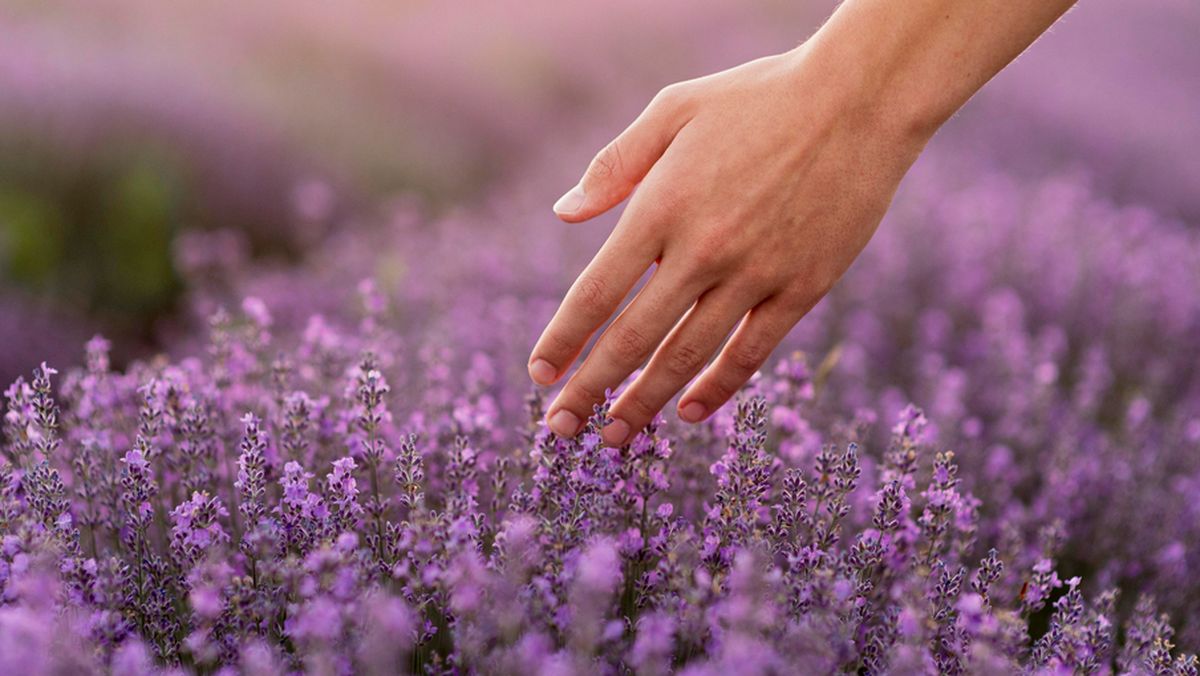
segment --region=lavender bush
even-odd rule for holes
[[[1148,595],[1123,614],[1121,588],[1085,588],[1065,546],[1069,510],[1032,532],[1019,496],[988,506],[960,479],[957,454],[937,446],[934,425],[913,405],[883,427],[865,410],[838,421],[816,404],[836,390],[832,355],[813,369],[801,354],[785,359],[753,383],[735,407],[704,427],[673,433],[661,418],[621,449],[603,449],[596,431],[607,410],[601,405],[578,440],[558,439],[541,424],[543,396],[531,390],[524,400],[524,423],[509,428],[500,403],[508,386],[489,357],[412,347],[389,319],[392,310],[373,284],[363,284],[363,313],[356,326],[314,319],[302,333],[277,330],[267,306],[252,297],[236,312],[217,312],[203,356],[133,364],[125,373],[111,370],[104,339],[89,342],[85,367],[59,376],[46,364],[8,389],[0,504],[0,665],[7,671],[207,672],[229,667],[248,672],[590,673],[981,672],[1042,671],[1196,673],[1196,657],[1173,652],[1171,624]],[[1124,581],[1101,568],[1095,575],[1105,587]],[[1084,464],[1104,458],[1100,448],[1080,450]],[[989,462],[1017,473],[1017,456]],[[1149,426],[1147,410],[1130,426]]]
[[[403,203],[379,223],[338,229],[295,268],[226,266],[222,239],[199,235],[184,241],[190,304],[205,320],[207,340],[181,340],[176,355],[112,371],[105,341],[89,343],[85,368],[58,377],[44,367],[6,393],[0,661],[23,670],[423,672],[960,672],[1194,673],[1200,612],[1195,501],[1200,479],[1200,380],[1194,337],[1200,333],[1200,238],[1195,229],[1145,208],[1116,205],[1076,172],[1025,180],[978,158],[968,172],[934,153],[914,169],[883,228],[845,280],[795,331],[790,342],[813,356],[786,356],[752,382],[739,403],[694,429],[659,420],[625,449],[601,449],[593,426],[578,441],[557,440],[539,425],[544,394],[530,389],[521,364],[563,285],[604,229],[566,233],[529,214],[546,201],[528,187],[550,183],[536,172],[498,189],[493,200],[434,219]],[[513,232],[527,232],[530,246],[511,246]]]
[[[409,205],[398,206],[377,228],[338,231],[299,268],[193,269],[193,304],[214,317],[217,373],[231,369],[308,371],[305,400],[325,411],[339,400],[328,379],[344,383],[340,406],[348,406],[367,352],[393,389],[380,399],[398,418],[369,425],[386,433],[388,451],[350,452],[364,487],[371,456],[404,458],[390,508],[402,512],[441,495],[443,515],[463,512],[445,486],[474,485],[479,566],[454,576],[471,584],[505,573],[505,523],[517,514],[535,514],[532,559],[562,553],[562,564],[548,564],[557,586],[521,567],[529,588],[482,592],[474,611],[506,613],[469,632],[453,608],[430,621],[454,647],[421,652],[423,662],[465,645],[512,646],[539,621],[537,652],[518,664],[556,655],[546,669],[745,670],[778,670],[969,671],[1191,672],[1191,661],[1169,646],[1192,652],[1200,645],[1200,593],[1190,572],[1199,563],[1195,503],[1200,477],[1200,386],[1195,337],[1200,334],[1200,238],[1194,228],[1146,208],[1114,204],[1080,172],[1064,171],[1043,180],[1018,177],[984,157],[968,161],[934,153],[915,167],[881,231],[843,282],[796,330],[789,342],[814,358],[785,358],[753,382],[741,410],[724,411],[699,429],[660,423],[622,453],[540,437],[522,363],[561,290],[603,229],[563,232],[535,214],[546,201],[529,187],[551,182],[535,173],[497,190],[493,200],[431,221]],[[597,540],[615,547],[619,573],[606,614],[572,607],[588,597],[571,587],[582,556]],[[380,556],[377,536],[388,528],[363,501],[361,548]],[[216,309],[242,292],[269,300],[248,302],[240,318]],[[345,292],[366,272],[378,280],[358,284],[360,315],[348,314]],[[272,330],[292,354],[282,359],[259,348]],[[635,478],[632,506],[603,495]],[[322,475],[322,466],[300,462],[290,476]],[[252,410],[269,423],[271,417],[253,406],[233,407],[228,421]],[[502,671],[514,663],[493,655],[481,664]],[[528,246],[511,246],[513,232],[526,233]]]

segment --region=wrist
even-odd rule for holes
[[[974,93],[957,71],[962,69],[960,36],[949,33],[925,13],[936,3],[912,2],[897,3],[865,1],[846,1],[814,36],[789,53],[804,68],[820,74],[820,86],[838,97],[842,107],[855,111],[873,127],[923,147],[938,129]]]
[[[877,67],[874,59],[860,53],[857,45],[824,38],[818,35],[780,57],[787,62],[793,84],[809,103],[824,111],[823,117],[832,123],[853,128],[864,137],[883,140],[892,147],[908,153],[912,161],[951,113],[944,113],[917,89],[900,85],[901,75],[886,67]]]
[[[796,50],[825,74],[824,80],[841,88],[847,101],[853,101],[876,124],[923,145],[974,93],[1022,51],[1071,6],[1075,0],[844,0],[835,13],[810,40]]]

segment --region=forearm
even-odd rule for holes
[[[868,114],[886,124],[899,125],[919,136],[931,134],[989,80],[1015,58],[1072,6],[1075,0],[846,0],[817,34],[798,50],[803,56],[839,73],[847,96],[854,97]]]

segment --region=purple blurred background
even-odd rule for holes
[[[434,225],[426,237],[453,252],[455,237],[494,239],[497,265],[538,260],[539,284],[563,289],[613,222],[568,228],[554,222],[547,205],[576,179],[591,154],[629,121],[659,87],[787,48],[809,34],[832,9],[833,2],[553,2],[546,0],[462,3],[217,0],[192,6],[146,0],[11,0],[0,5],[0,344],[0,378],[6,382],[46,357],[60,364],[79,361],[81,341],[96,330],[114,336],[120,359],[166,347],[195,331],[194,319],[250,279],[325,280],[387,270],[391,253],[362,243],[391,219],[396,202],[423,220],[466,212],[494,214],[501,233]],[[1195,38],[1200,6],[1187,0],[1087,0],[982,92],[939,134],[897,199],[901,205],[912,188],[953,190],[958,179],[995,173],[1032,182],[1071,173],[1117,205],[1144,205],[1163,217],[1194,224],[1200,217],[1200,53]],[[335,256],[339,241],[361,250],[361,257]]]

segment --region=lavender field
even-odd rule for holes
[[[839,284],[800,324],[735,401],[698,426],[666,413],[621,449],[601,445],[602,405],[577,439],[557,438],[542,421],[553,392],[532,385],[525,366],[537,335],[616,220],[564,226],[549,209],[591,158],[664,85],[792,46],[832,10],[832,3],[653,2],[339,3],[219,0],[190,8],[147,0],[0,2],[0,374],[8,378],[0,443],[0,673],[635,674],[1014,673],[1197,674],[1200,661],[1200,220],[1200,5],[1182,0],[1085,0],[949,122],[908,175],[876,236]]]

